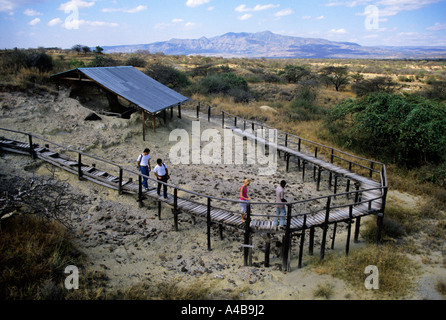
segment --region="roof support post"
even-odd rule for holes
[[[143,141],[145,141],[145,113],[143,109],[142,114],[142,121],[143,137]]]
[[[153,132],[156,132],[156,113],[154,113],[153,116]]]

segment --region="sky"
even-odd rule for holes
[[[364,46],[446,46],[446,0],[321,0],[309,1],[287,0],[245,0],[241,1],[227,0],[78,0],[0,0],[0,49],[49,47],[70,48],[77,44],[86,45],[90,47],[131,44],[142,44],[169,40],[173,38],[184,39],[210,38],[229,32],[256,32],[269,31],[284,35],[313,38],[321,38],[335,41],[354,42]]]

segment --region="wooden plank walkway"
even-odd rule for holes
[[[177,210],[187,213],[199,218],[207,219],[207,205],[202,203],[179,197],[175,206],[173,195],[169,194],[167,200],[157,195],[156,188],[143,190],[142,194],[146,198],[165,203],[172,207],[176,206]],[[321,160],[283,146],[275,145],[276,149],[286,152],[325,169],[359,182],[361,187],[365,189],[380,187],[378,183]],[[33,144],[33,149],[36,157],[74,174],[79,174],[78,161],[66,157],[45,147]],[[328,223],[338,222],[370,214],[379,211],[380,199],[371,202],[371,206],[364,203],[353,207],[351,216],[348,207],[330,210]],[[118,190],[119,177],[95,167],[81,163],[82,177],[91,181],[113,189]],[[245,228],[245,224],[241,221],[241,214],[211,206],[210,214],[211,222],[215,224],[221,224],[241,229]],[[325,224],[325,212],[319,212],[315,214],[308,214],[305,226],[303,224],[304,220],[302,216],[292,216],[290,224],[291,229],[296,231]],[[252,232],[264,232],[268,233],[285,232],[273,225],[272,219],[251,219],[250,226]],[[0,147],[5,151],[14,152],[22,154],[29,154],[30,147],[28,143],[1,138]],[[138,195],[139,189],[138,181],[129,180],[121,183],[122,192]],[[378,198],[382,196],[380,190],[362,192],[362,200],[369,200]],[[265,143],[264,140],[237,128],[233,128],[234,132]]]
[[[291,251],[291,236],[300,236],[298,267],[302,267],[302,258],[305,235],[309,229],[309,252],[313,255],[314,235],[314,228],[319,226],[322,230],[321,252],[320,257],[324,257],[328,226],[334,223],[334,230],[332,240],[333,247],[337,222],[346,222],[348,229],[346,247],[346,254],[348,254],[350,238],[350,228],[355,218],[355,241],[359,232],[360,219],[364,215],[377,214],[378,230],[377,242],[379,241],[387,192],[385,165],[381,173],[381,183],[372,180],[346,169],[327,162],[322,159],[300,152],[300,141],[298,151],[283,145],[273,144],[260,137],[256,136],[248,131],[243,131],[235,126],[230,128],[235,133],[254,140],[258,143],[267,143],[271,148],[287,153],[287,172],[289,156],[293,156],[304,163],[310,163],[315,167],[319,168],[318,177],[318,187],[321,170],[326,170],[335,175],[335,189],[337,177],[341,176],[355,183],[359,190],[343,193],[347,196],[347,204],[337,205],[333,204],[331,199],[343,194],[333,194],[322,197],[304,200],[287,204],[287,224],[285,228],[279,228],[273,225],[274,215],[262,213],[251,214],[252,206],[274,206],[274,203],[248,203],[248,217],[249,225],[242,222],[240,213],[214,206],[212,201],[221,201],[234,204],[238,202],[231,199],[217,198],[182,189],[173,185],[168,185],[169,190],[173,190],[173,195],[169,194],[167,198],[159,197],[154,187],[145,190],[142,186],[142,175],[100,158],[67,148],[31,134],[2,128],[0,130],[18,133],[28,136],[29,143],[9,139],[0,136],[0,150],[4,152],[11,152],[30,156],[34,159],[40,159],[76,175],[81,179],[85,179],[116,190],[120,193],[136,194],[141,204],[144,199],[151,199],[158,203],[159,219],[161,214],[161,204],[165,203],[173,208],[175,230],[178,230],[178,216],[180,212],[187,213],[194,217],[205,219],[207,223],[207,243],[210,251],[211,225],[218,225],[221,238],[223,225],[244,230],[244,241],[242,245],[244,253],[244,265],[248,265],[249,258],[253,248],[251,240],[253,233],[266,234],[265,247],[265,266],[269,266],[269,240],[272,233],[279,233],[282,237],[282,258],[283,270],[290,270],[289,256]],[[314,212],[304,212],[300,205],[307,201],[319,201],[320,209]],[[33,143],[33,139],[39,139],[59,147],[61,153],[49,149],[49,144],[43,146]],[[207,202],[203,203],[178,196],[178,191],[184,192]],[[92,158],[97,162],[103,164],[105,168],[97,168],[95,164],[88,165],[84,162],[82,157]],[[77,160],[65,156],[65,152],[77,154]],[[119,171],[118,176],[106,171],[105,167]],[[127,176],[137,177],[137,182]],[[326,201],[325,207],[320,201]],[[126,179],[122,176],[125,171]],[[156,183],[155,178],[150,180]],[[373,164],[371,168],[363,167],[372,170]],[[222,118],[224,124],[224,114]]]
[[[353,181],[358,184],[358,189],[367,190],[361,193],[361,202],[370,201],[367,203],[362,203],[353,207],[353,216],[354,218],[371,214],[379,213],[382,208],[383,189],[380,183],[352,172],[346,169],[327,162],[322,159],[314,157],[290,148],[270,141],[262,137],[259,137],[250,131],[243,130],[237,127],[230,126],[226,128],[231,129],[236,134],[269,146],[271,148],[284,152],[319,168],[319,170],[325,170],[333,173],[338,176],[344,177]],[[331,223],[345,220],[351,218],[348,207],[344,207],[340,209],[330,210],[329,222]],[[319,213],[313,217],[309,216],[306,222],[307,226],[320,225],[325,223],[325,213]],[[293,217],[291,223],[294,228],[299,230],[303,228],[303,217]]]

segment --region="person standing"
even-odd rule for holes
[[[166,183],[170,177],[169,176],[167,166],[162,161],[162,159],[157,159],[157,164],[154,169],[154,173],[159,181]],[[167,186],[165,183],[163,186],[163,195],[166,200],[167,198]],[[157,191],[158,196],[160,196],[161,187],[162,183],[158,182]]]
[[[247,201],[251,200],[250,196],[249,198],[248,195],[248,187],[250,184],[250,180],[245,178],[243,186],[240,187],[240,200],[244,201],[240,203],[241,209],[242,215],[241,213],[241,218],[242,222],[245,222],[247,217],[246,212],[247,214]]]
[[[147,188],[148,190],[148,184],[147,182],[148,178],[144,176],[149,176],[150,170],[151,172],[150,157],[150,149],[146,148],[145,148],[142,154],[140,154],[137,160],[137,166],[139,171],[144,175],[142,183],[146,190]]]
[[[286,185],[286,181],[282,180],[279,185],[276,189],[276,216],[274,220],[274,226],[278,226],[279,225],[282,227],[286,225],[286,218],[285,220],[286,214],[286,208],[284,204],[277,204],[280,203],[286,202],[286,201],[284,197],[284,189]],[[279,221],[279,216],[280,218],[280,224]]]

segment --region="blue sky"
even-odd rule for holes
[[[70,48],[76,44],[95,46],[148,43],[168,40],[172,38],[192,39],[204,36],[211,37],[230,32],[257,32],[266,30],[285,35],[354,42],[364,45],[409,45],[446,46],[446,0],[324,0],[308,1],[286,0],[246,0],[242,1],[228,0],[166,0],[162,1],[126,0],[0,0],[0,48],[18,48],[53,47]]]

